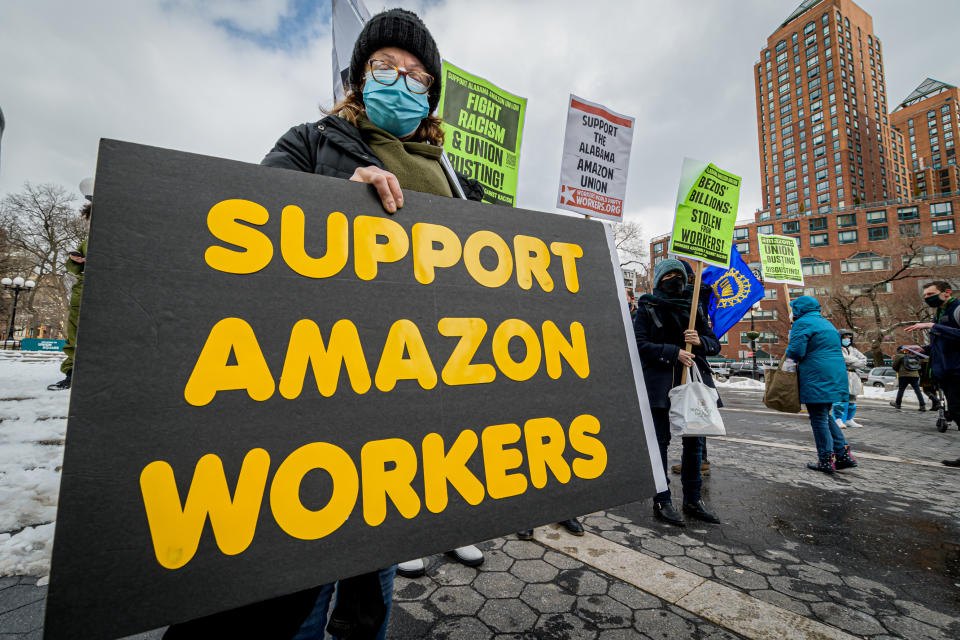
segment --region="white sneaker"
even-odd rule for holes
[[[466,566],[475,567],[480,565],[483,563],[484,559],[483,553],[474,545],[469,545],[455,549],[451,552],[455,559]]]
[[[846,424],[842,421],[840,419],[836,419],[835,421],[839,428],[844,429],[849,424]]]
[[[416,578],[424,575],[425,571],[425,564],[423,558],[419,558],[414,560],[399,563],[397,567],[397,573],[406,578]]]
[[[849,420],[844,424],[848,427],[853,428],[861,428],[864,426],[863,425],[856,422],[852,419]]]

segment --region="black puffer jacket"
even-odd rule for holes
[[[363,139],[356,127],[338,116],[328,116],[317,122],[293,127],[277,141],[274,147],[262,160],[261,165],[297,170],[333,177],[349,179],[357,168],[373,165],[383,169],[383,165]],[[479,182],[457,174],[458,180],[467,199],[479,201],[483,198],[483,189]]]

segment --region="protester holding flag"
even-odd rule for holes
[[[849,392],[845,361],[842,353],[839,333],[829,321],[822,316],[819,302],[811,296],[800,296],[791,303],[794,319],[785,356],[796,363],[800,402],[806,404],[818,453],[818,463],[807,463],[808,468],[831,474],[836,470],[857,466],[841,430],[835,421],[831,419],[831,409],[834,403],[847,400]]]
[[[667,452],[671,437],[669,414],[670,405],[669,390],[682,382],[684,367],[697,366],[705,383],[714,388],[711,370],[705,358],[720,352],[720,343],[713,333],[705,316],[696,309],[696,328],[688,331],[692,301],[683,264],[679,259],[669,258],[658,263],[654,269],[654,292],[640,297],[634,328],[664,471],[667,476]],[[701,439],[697,437],[684,437],[681,467],[681,480],[683,488],[683,512],[692,517],[706,522],[719,523],[719,518],[709,511],[701,497]],[[654,496],[654,513],[660,520],[679,526],[684,526],[684,518],[673,506],[669,489]],[[686,343],[692,344],[692,351],[686,351]]]

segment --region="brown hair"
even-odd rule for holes
[[[356,127],[358,118],[365,110],[361,90],[350,90],[344,98],[338,102],[329,110],[321,108],[323,112],[329,115],[338,115]],[[433,115],[428,115],[421,123],[410,140],[417,142],[423,142],[442,147],[444,140],[444,134],[441,124],[442,120],[438,117]]]
[[[924,290],[928,287],[933,286],[937,288],[940,293],[942,293],[948,290],[952,290],[952,288],[948,282],[941,280],[936,281],[931,281],[924,285]]]

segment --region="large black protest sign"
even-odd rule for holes
[[[649,496],[654,490],[649,413],[609,235],[601,223],[408,192],[402,211],[387,217],[369,185],[105,140],[99,155],[96,208],[91,235],[44,634],[50,638],[120,636],[254,602],[424,555]]]

